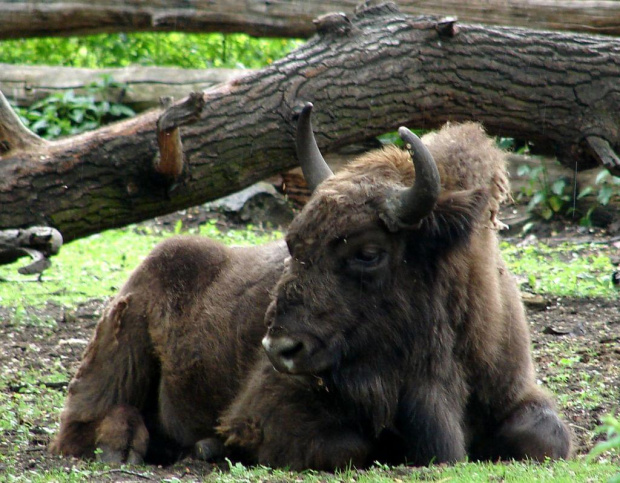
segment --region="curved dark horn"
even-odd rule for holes
[[[415,170],[415,181],[412,187],[400,193],[398,203],[396,203],[396,217],[405,225],[414,225],[433,210],[440,193],[440,176],[435,162],[430,152],[417,136],[405,127],[400,127],[398,131],[407,148],[411,154]]]
[[[304,176],[309,188],[313,191],[323,181],[333,175],[331,170],[325,161],[318,148],[313,132],[310,118],[313,104],[308,101],[303,108],[298,120],[296,138],[296,151]]]

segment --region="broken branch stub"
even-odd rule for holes
[[[46,269],[51,265],[49,258],[58,253],[63,243],[63,238],[59,231],[53,228],[39,226],[26,229],[12,229],[0,231],[0,264],[6,264],[11,263],[24,256],[30,256],[33,260],[31,263],[18,269],[18,272],[22,274],[31,274],[40,273]]]
[[[26,127],[10,105],[4,94],[0,90],[0,159],[5,155],[17,150],[25,150],[38,147],[45,146],[48,142],[31,131]]]
[[[597,136],[589,136],[586,140],[593,155],[601,165],[605,167],[610,173],[616,176],[620,176],[620,159],[607,140]]]
[[[165,110],[157,121],[157,139],[159,151],[154,163],[155,171],[164,177],[169,185],[173,185],[182,174],[184,167],[184,160],[182,142],[179,127],[193,123],[199,120],[201,112],[205,104],[204,95],[199,92],[193,92],[186,100],[176,105],[172,104],[173,99],[169,97],[161,98],[161,103]]]

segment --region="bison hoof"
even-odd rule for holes
[[[97,454],[97,460],[109,464],[126,464],[139,465],[144,463],[144,459],[140,453],[132,449],[125,452],[121,451],[116,451],[105,445],[100,445],[99,450],[100,450]]]
[[[217,438],[206,438],[195,443],[193,451],[193,456],[197,459],[205,461],[211,461],[222,457],[225,452],[223,442]]]

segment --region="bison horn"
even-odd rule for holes
[[[313,104],[308,102],[303,108],[298,121],[296,139],[296,152],[308,187],[313,191],[323,181],[333,175],[331,170],[325,161],[318,148],[313,132],[310,118]]]
[[[401,223],[408,226],[414,225],[431,212],[435,206],[440,192],[440,176],[435,161],[427,148],[417,136],[405,127],[400,127],[398,131],[401,138],[411,154],[416,173],[414,185],[410,188],[400,193],[395,201],[396,216]]]

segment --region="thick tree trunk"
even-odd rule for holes
[[[190,2],[179,0],[160,2],[93,0],[89,2],[58,0],[35,2],[23,0],[0,1],[0,38],[13,38],[58,35],[76,35],[107,32],[156,31],[217,32],[242,32],[258,36],[308,37],[314,33],[310,20],[326,13],[338,11],[351,15],[360,0],[288,0],[201,0]],[[530,28],[569,30],[603,34],[620,35],[620,2],[610,0],[399,0],[401,11],[411,14],[457,15],[461,21],[467,22],[522,26]]]
[[[27,106],[49,95],[72,90],[79,94],[87,94],[89,86],[106,76],[118,83],[123,84],[123,88],[115,88],[97,94],[106,96],[106,100],[123,103],[138,111],[158,106],[160,97],[171,97],[179,99],[186,96],[188,92],[206,90],[216,85],[250,73],[250,70],[230,69],[184,69],[161,67],[145,67],[135,66],[123,68],[91,69],[64,67],[34,66],[0,64],[0,89],[14,105]]]
[[[293,112],[307,100],[316,103],[314,124],[319,144],[325,152],[406,125],[415,128],[435,128],[447,121],[475,120],[483,122],[489,133],[532,140],[539,147],[555,148],[566,166],[581,169],[607,161],[617,174],[620,167],[613,150],[620,150],[620,92],[617,75],[620,64],[620,43],[599,37],[533,31],[511,28],[486,28],[405,16],[389,7],[367,9],[351,21],[337,14],[318,23],[319,34],[287,57],[262,70],[204,93],[205,106],[197,123],[181,128],[185,157],[185,175],[173,191],[156,171],[157,139],[155,127],[160,112],[148,112],[133,119],[89,133],[27,149],[8,151],[0,160],[0,229],[44,224],[58,228],[68,240],[218,198],[295,164]],[[11,149],[12,139],[0,139],[0,143]]]

